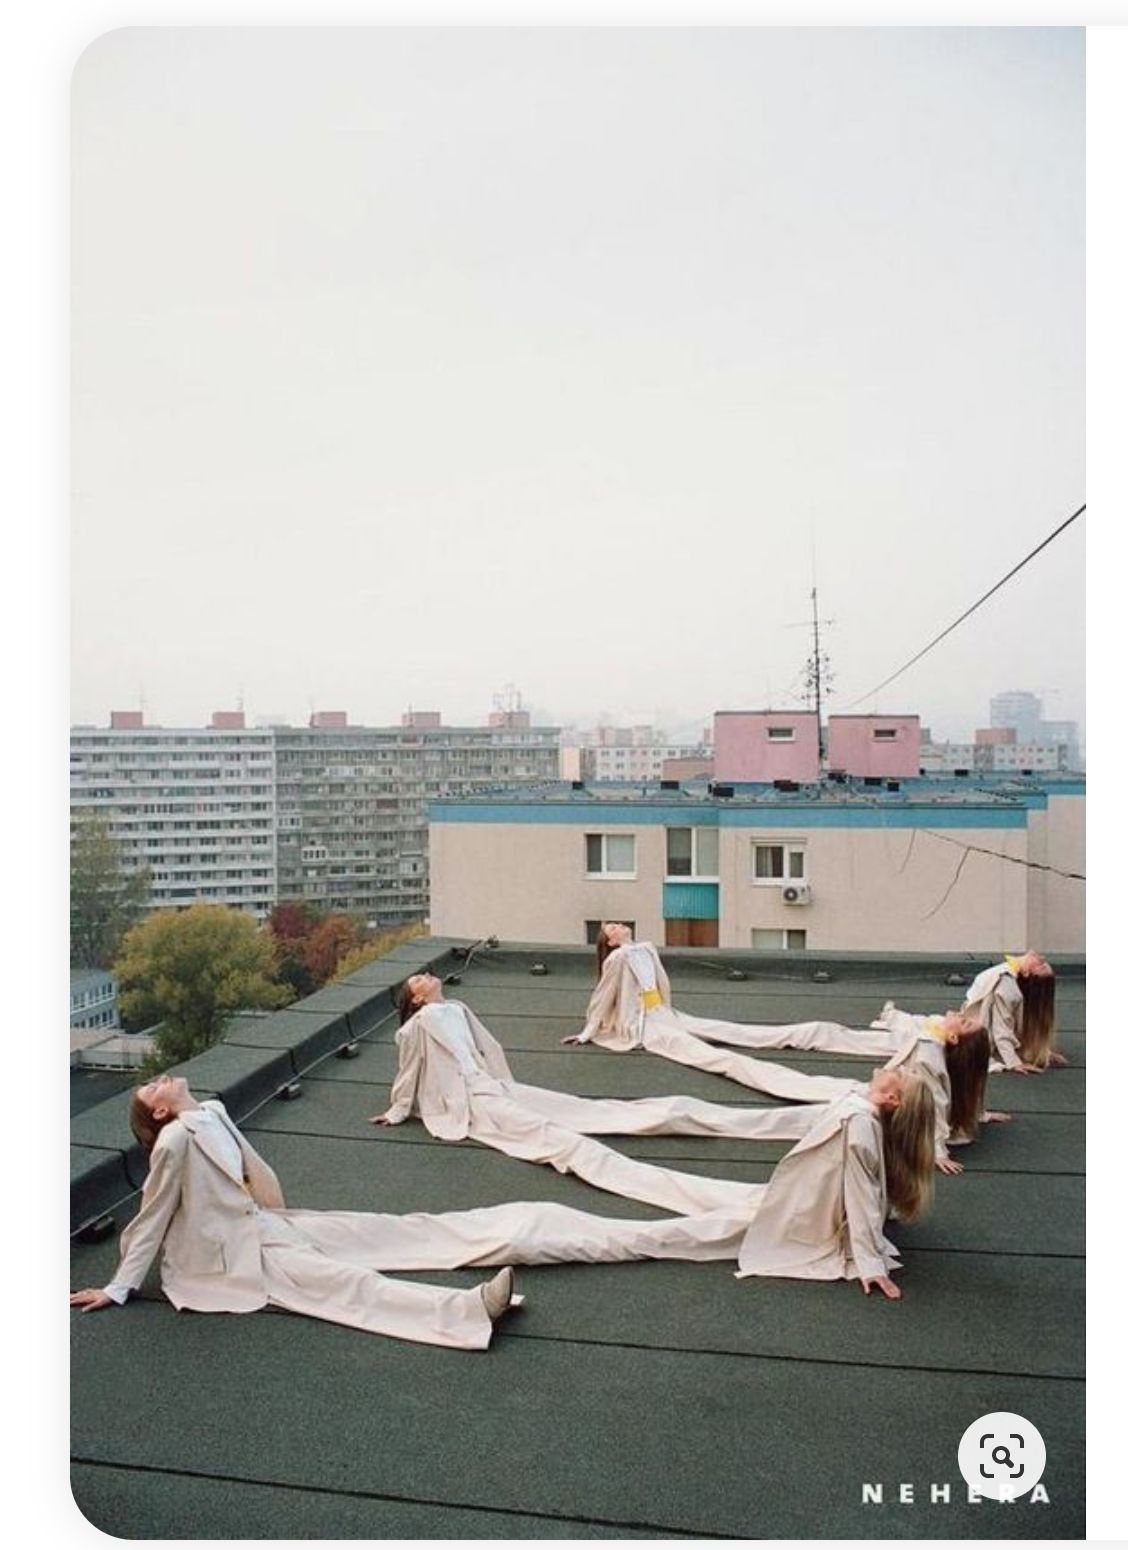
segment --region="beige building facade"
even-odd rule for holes
[[[596,790],[433,803],[431,813],[432,930],[439,935],[560,943],[589,942],[603,919],[630,920],[637,934],[661,944],[781,951],[998,952],[1032,947],[1050,954],[1084,952],[1084,786],[1072,781],[1050,796],[1044,788],[956,790],[919,780],[910,792],[877,795],[827,786],[806,789],[794,798],[763,789],[726,797],[673,793],[662,797],[600,798]]]

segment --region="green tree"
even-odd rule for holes
[[[121,1013],[126,1026],[136,1030],[159,1022],[156,1056],[158,1070],[201,1053],[220,1039],[229,1016],[240,1009],[277,1008],[292,1000],[292,989],[275,981],[275,949],[270,932],[259,928],[249,915],[225,906],[198,904],[181,911],[156,911],[128,932],[113,968],[119,980]]]
[[[108,968],[116,956],[127,931],[144,911],[150,894],[150,875],[147,869],[128,873],[122,869],[119,846],[112,836],[108,822],[98,815],[81,815],[72,827],[70,893],[71,966],[77,968]]]

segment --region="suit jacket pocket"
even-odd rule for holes
[[[224,1246],[220,1240],[201,1236],[192,1239],[191,1243],[185,1246],[177,1257],[177,1267],[185,1273],[196,1275],[225,1274],[227,1267]]]

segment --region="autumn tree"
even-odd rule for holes
[[[75,968],[108,968],[117,954],[127,931],[144,911],[150,894],[150,875],[147,869],[127,873],[121,866],[120,848],[113,838],[107,820],[91,813],[77,818],[72,828],[70,884],[70,963]]]
[[[276,947],[277,976],[280,981],[290,986],[296,998],[307,996],[317,987],[306,959],[306,947],[311,934],[322,918],[321,912],[305,901],[282,901],[273,908],[268,919],[268,926]]]
[[[426,928],[420,922],[382,932],[355,947],[341,958],[332,977],[334,981],[341,980],[368,964],[381,958],[397,946],[425,934]]]
[[[315,986],[320,987],[333,977],[342,958],[357,947],[359,940],[359,931],[355,922],[343,913],[328,916],[315,927],[305,942],[305,962]]]
[[[157,1053],[158,1070],[197,1055],[220,1039],[228,1016],[242,1009],[281,1007],[294,998],[291,988],[275,980],[276,961],[273,938],[248,915],[225,906],[198,904],[181,911],[157,911],[127,933],[113,968],[119,980],[121,1013],[126,1027],[138,1029],[158,1022]]]

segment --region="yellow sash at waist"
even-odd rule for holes
[[[651,1010],[663,1004],[660,991],[657,988],[652,990],[644,990],[642,993],[642,1005],[645,1010]]]

